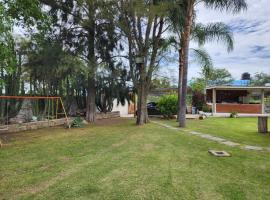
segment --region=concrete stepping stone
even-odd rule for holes
[[[268,147],[264,149],[268,150],[266,151],[270,151],[270,147]]]
[[[220,142],[222,142],[227,141],[225,139],[217,137],[212,136],[209,138],[207,138],[213,141]]]
[[[194,131],[190,131],[189,133],[193,135],[201,135],[202,133]]]
[[[206,134],[202,134],[198,136],[202,137],[200,138],[211,139],[213,136]]]
[[[200,138],[204,138],[209,140],[218,142],[222,142],[227,141],[225,139],[213,136],[207,134],[203,134],[198,136],[202,137]]]
[[[253,150],[257,151],[261,151],[264,149],[262,147],[256,146],[245,145],[243,148],[247,150]]]
[[[229,146],[233,147],[240,146],[240,144],[238,143],[233,142],[229,141],[223,141],[225,142],[221,142],[221,143],[226,145]]]

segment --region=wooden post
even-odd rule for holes
[[[136,93],[132,94],[134,95],[134,118],[136,118],[136,108],[137,110],[136,103]]]
[[[261,92],[261,113],[264,114],[265,112],[265,104],[264,99],[265,101],[265,94],[263,89]]]
[[[63,111],[65,115],[67,127],[70,128],[70,126],[68,118],[64,105],[61,97],[60,98],[59,97],[60,101]]]
[[[59,104],[58,106],[59,102],[58,103],[59,99],[57,97],[56,102],[56,120],[58,116],[58,108]]]
[[[212,114],[215,114],[216,112],[216,89],[213,89],[212,92]]]
[[[268,133],[268,117],[266,116],[259,116],[258,119],[258,132],[261,133]]]

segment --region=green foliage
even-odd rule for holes
[[[108,70],[107,71],[105,67],[102,72],[97,75],[96,82],[96,86],[97,90],[96,95],[96,105],[98,110],[105,113],[107,112],[111,112],[113,108],[113,101],[116,100],[118,104],[125,105],[126,101],[129,103],[131,97],[130,92],[130,88],[127,84],[128,79],[128,75],[126,70],[121,68],[121,65],[117,64],[119,65],[115,65],[113,71]]]
[[[199,64],[204,68],[212,68],[213,66],[213,62],[211,57],[206,50],[205,50],[201,48],[199,49],[191,49],[192,51],[191,53],[193,60]]]
[[[202,78],[192,78],[191,83],[190,81],[190,85],[192,92],[204,92],[206,86],[205,84],[205,80]]]
[[[187,95],[186,98],[186,102],[187,106],[192,106],[192,95]]]
[[[206,42],[210,42],[215,41],[224,42],[225,45],[227,45],[227,50],[228,52],[233,50],[234,46],[233,41],[233,34],[229,26],[221,22],[216,22],[218,23],[211,23],[204,25],[200,23],[197,23],[194,27],[192,33],[192,37],[194,41],[198,42],[198,43],[200,46],[205,44]]]
[[[263,73],[256,73],[254,77],[252,78],[251,83],[252,85],[257,86],[264,86],[266,83],[270,83],[270,74],[265,73],[261,72]]]
[[[210,108],[209,107],[207,104],[204,104],[202,107],[202,111],[207,113],[212,112],[212,109]]]
[[[70,126],[76,128],[82,127],[83,125],[83,119],[82,121],[81,117],[78,117],[74,118],[75,119],[71,122]]]
[[[171,86],[170,80],[168,78],[164,77],[162,78],[154,78],[151,83],[151,89],[155,89],[166,88],[170,88]]]
[[[8,73],[12,72],[12,71],[16,65],[16,57],[14,51],[14,39],[12,35],[12,27],[14,24],[12,18],[9,16],[7,11],[3,4],[0,3],[0,17],[1,21],[0,26],[0,69],[6,73]],[[0,83],[2,85],[4,84],[4,80],[2,77]]]
[[[236,118],[238,116],[238,112],[234,112],[236,111],[230,113],[230,118]]]
[[[159,96],[149,95],[147,100],[149,101],[147,102],[158,102],[161,97]]]
[[[177,94],[171,94],[169,95],[165,95],[160,98],[157,104],[160,111],[163,115],[164,117],[168,119],[173,117],[177,112],[178,102],[178,98]]]
[[[195,82],[200,83],[200,85],[202,85],[204,80],[205,87],[207,85],[221,85],[229,83],[233,80],[232,76],[228,70],[224,68],[216,68],[205,66],[202,68],[201,77],[200,79],[195,79],[194,83]]]
[[[195,91],[194,93],[193,91],[192,98],[192,106],[196,107],[197,109],[202,110],[204,105],[205,105],[206,101],[205,103],[205,97],[204,93],[203,93],[199,91]]]
[[[210,76],[208,80],[209,82],[210,80],[210,83],[217,85],[221,85],[231,82],[233,80],[232,77],[232,76],[228,70],[224,68],[218,69],[220,68],[214,68],[210,74]]]

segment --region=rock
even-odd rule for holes
[[[199,114],[199,119],[201,120],[203,120],[208,117],[207,116],[206,114],[202,112],[202,113]]]
[[[204,115],[204,112],[203,111],[199,111],[198,114],[200,115]]]
[[[82,124],[87,125],[89,123],[85,120],[82,120]]]
[[[76,116],[77,114],[78,106],[77,102],[75,98],[73,98],[70,106],[69,109],[68,115],[71,116]]]
[[[32,120],[33,114],[31,100],[27,99],[24,99],[21,108],[19,112],[15,118],[11,118],[10,121],[11,124],[18,123],[22,124],[20,123],[30,122]]]

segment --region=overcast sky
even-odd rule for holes
[[[270,73],[270,0],[247,0],[248,4],[248,10],[242,12],[234,15],[229,13],[207,9],[201,4],[196,7],[197,13],[197,22],[205,23],[216,22],[223,22],[230,26],[234,34],[234,51],[230,53],[227,53],[226,46],[216,43],[212,43],[205,45],[205,48],[212,57],[215,67],[228,69],[235,79],[239,79],[244,71],[253,74],[257,72],[261,72]],[[200,67],[195,63],[191,63],[189,71],[189,78],[199,76]],[[177,72],[177,63],[171,63],[169,67],[170,74],[173,71]],[[190,47],[195,47],[193,43]]]

